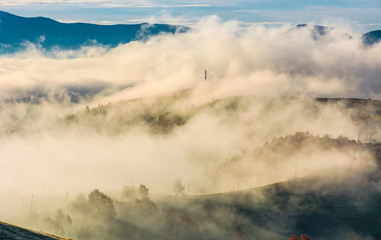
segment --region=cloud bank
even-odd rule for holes
[[[362,48],[358,35],[351,33],[349,29],[336,29],[317,41],[311,38],[311,28],[290,30],[290,26],[272,29],[267,29],[260,26],[253,26],[242,29],[237,22],[222,22],[215,17],[205,19],[191,33],[174,36],[161,36],[153,38],[146,42],[133,42],[110,50],[100,47],[89,48],[85,47],[79,51],[55,51],[44,54],[32,45],[28,51],[11,57],[1,56],[2,90],[14,86],[30,87],[41,85],[47,86],[71,84],[78,85],[96,81],[116,85],[127,85],[134,84],[134,88],[122,93],[124,99],[131,98],[134,92],[141,91],[150,94],[164,93],[189,88],[213,86],[214,92],[228,90],[240,94],[248,93],[253,94],[263,93],[276,95],[285,94],[324,95],[343,97],[350,96],[363,98],[372,96],[379,98],[381,90],[378,80],[380,73],[379,45],[372,48]],[[208,81],[204,81],[204,70],[208,70]],[[349,39],[345,34],[353,35]]]
[[[46,182],[46,191],[53,194],[61,194],[67,191],[76,192],[95,188],[108,189],[119,188],[132,180],[150,185],[153,193],[171,193],[172,182],[177,179],[190,183],[194,194],[233,190],[237,187],[234,177],[224,183],[214,179],[216,170],[233,157],[260,146],[274,138],[301,131],[308,131],[315,135],[344,136],[355,139],[361,132],[364,139],[370,130],[365,131],[356,125],[340,103],[327,106],[315,103],[310,97],[352,97],[381,99],[381,85],[379,81],[381,74],[381,44],[364,49],[358,37],[348,29],[335,29],[315,39],[311,35],[312,27],[297,29],[287,25],[277,28],[267,28],[256,25],[242,28],[238,22],[222,22],[216,17],[204,18],[191,32],[172,36],[161,35],[142,42],[133,42],[110,49],[102,47],[85,47],[77,51],[62,51],[58,49],[47,52],[31,44],[26,52],[0,56],[1,122],[2,128],[0,154],[1,161],[0,192],[13,188],[28,192],[41,192],[42,184]],[[187,121],[165,134],[152,134],[152,124],[168,121],[174,114]],[[241,186],[250,187],[288,178],[288,170],[283,171],[280,178],[263,179],[259,176],[249,180]],[[323,153],[324,157],[335,156],[340,163],[349,163],[350,158],[347,154]],[[247,99],[235,99],[234,96],[255,96]],[[283,101],[288,97],[296,97],[295,101]],[[265,174],[269,163],[259,174]],[[311,171],[324,168],[324,163]]]

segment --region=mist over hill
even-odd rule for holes
[[[245,161],[250,161],[258,168],[263,164],[257,158],[267,158],[275,168],[283,162],[274,163],[274,158],[283,156],[287,162],[290,154],[304,152],[301,156],[316,170],[313,174],[306,172],[299,158],[298,175],[294,175],[293,163],[289,169],[284,165],[289,174],[289,179],[255,188],[241,189],[239,185],[231,191],[213,194],[197,195],[189,195],[189,187],[177,180],[173,186],[173,194],[167,195],[151,194],[149,185],[129,183],[121,188],[106,192],[95,190],[72,197],[70,201],[66,198],[65,204],[57,204],[50,200],[49,204],[57,207],[56,211],[47,211],[40,208],[46,204],[46,196],[40,195],[35,196],[34,207],[27,217],[18,219],[21,224],[52,233],[77,239],[103,239],[111,237],[116,240],[129,239],[207,239],[285,239],[296,233],[303,233],[314,239],[377,239],[381,233],[378,226],[381,217],[379,200],[381,196],[379,189],[381,154],[381,144],[363,143],[343,137],[335,138],[314,136],[305,132],[298,133],[274,139],[250,153],[251,157],[245,156]],[[327,152],[335,152],[335,158],[313,158],[311,152],[328,157]],[[330,165],[324,162],[338,159],[343,152],[349,154],[339,162],[334,162]],[[230,165],[243,159],[236,159],[225,162]],[[240,170],[240,175],[249,170],[247,165]],[[251,174],[255,176],[260,175],[252,167]],[[232,173],[237,170],[237,166],[230,166]],[[320,171],[316,164],[326,166]],[[245,183],[243,177],[234,179]],[[0,224],[0,234],[2,229],[9,231]],[[9,196],[3,195],[3,199]],[[266,174],[272,173],[267,170]]]
[[[322,40],[328,36],[330,32],[334,32],[336,30],[332,27],[330,27],[315,25],[312,26],[307,24],[298,24],[295,29],[302,29],[308,27],[312,28],[311,29],[311,37],[315,40]],[[368,46],[368,47],[378,43],[381,41],[381,30],[375,30],[363,34],[361,37],[361,40],[364,46]],[[347,38],[351,39],[353,37],[347,33],[341,33],[343,38]]]

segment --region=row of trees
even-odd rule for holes
[[[125,200],[126,200],[136,208],[140,210],[142,210],[146,213],[152,213],[157,212],[158,209],[156,204],[150,199],[149,194],[149,189],[144,185],[142,184],[141,183],[137,189],[135,186],[125,186],[122,191],[122,195],[124,199]]]
[[[147,198],[149,194],[149,189],[144,185],[142,184],[141,183],[137,189],[135,186],[126,186],[123,188],[122,195],[127,199],[131,201],[132,200],[133,201],[137,199],[142,199]],[[176,180],[173,185],[173,193],[178,196],[181,195],[183,195],[185,192],[185,187],[181,182],[180,180]]]

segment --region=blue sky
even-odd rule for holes
[[[269,26],[287,22],[291,24],[306,23],[325,24],[329,23],[348,24],[360,31],[381,29],[381,0],[325,0],[321,1],[307,0],[238,0],[234,1],[222,0],[212,0],[208,1],[200,0],[140,0],[55,0],[0,0],[0,6],[1,10],[24,16],[44,16],[68,22],[75,21],[102,23],[110,24],[115,23],[134,23],[147,22],[168,23],[190,25],[205,16],[216,15],[225,21],[230,20],[237,20],[247,23],[265,24]]]

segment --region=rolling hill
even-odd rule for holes
[[[381,220],[381,207],[380,203],[381,195],[378,189],[378,184],[381,179],[380,169],[374,168],[363,170],[353,166],[346,168],[334,168],[305,177],[296,178],[255,188],[232,192],[190,197],[187,199],[188,203],[180,207],[184,211],[188,209],[201,209],[204,213],[204,221],[223,224],[223,220],[219,219],[221,212],[231,217],[230,225],[244,225],[243,229],[247,232],[252,239],[279,239],[282,235],[287,240],[286,236],[305,234],[312,239],[381,239],[381,233],[379,225]],[[360,144],[359,147],[367,147],[371,152],[375,150],[379,166],[381,158],[381,144],[369,144],[365,146]],[[289,140],[284,138],[276,140],[267,147],[279,148],[279,144],[288,144]],[[330,141],[342,141],[337,138]],[[200,216],[200,213],[192,213],[196,216]]]
[[[273,239],[269,234],[281,236],[290,236],[294,234],[306,234],[313,239],[369,239],[380,239],[379,223],[381,216],[379,200],[381,194],[374,190],[376,186],[370,187],[371,183],[353,188],[349,190],[343,181],[335,184],[316,187],[315,183],[320,181],[327,176],[312,176],[269,185],[259,188],[236,192],[211,195],[194,198],[192,205],[198,205],[204,209],[215,222],[219,212],[230,212],[237,224],[244,223],[249,232],[252,227],[262,229],[268,233],[262,237],[252,239]],[[350,238],[351,235],[358,235],[362,238]],[[252,235],[262,233],[254,230]],[[336,191],[343,188],[349,191]]]

